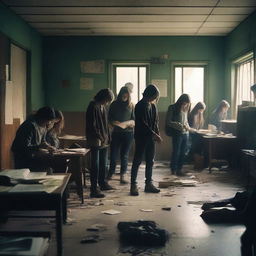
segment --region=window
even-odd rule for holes
[[[242,104],[244,100],[245,101],[253,101],[253,94],[250,89],[250,86],[254,84],[254,63],[253,54],[252,52],[234,61],[235,78],[234,81],[234,98],[233,96],[234,101],[232,105],[234,113],[236,114],[237,110],[237,106]]]
[[[192,105],[194,105],[198,102],[200,101],[204,101],[204,79],[205,67],[191,66],[175,66],[175,102],[180,96],[180,95],[184,93],[189,94],[191,101]]]
[[[126,83],[130,82],[134,85],[133,90],[131,96],[132,101],[135,105],[142,97],[142,93],[146,87],[147,77],[147,66],[145,65],[126,65],[122,64],[120,65],[114,65],[114,70],[113,68],[114,74],[114,91],[116,92],[116,96],[120,90],[120,88],[124,86]]]

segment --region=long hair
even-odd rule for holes
[[[58,110],[55,110],[55,119],[59,120],[58,121],[54,123],[54,125],[52,129],[51,128],[50,133],[60,135],[62,130],[64,127],[64,116],[62,112]]]
[[[126,102],[125,102],[127,107],[130,109],[133,106],[131,100],[131,96],[129,88],[128,89],[125,85],[124,87],[121,87],[121,88],[117,96],[117,97],[116,101],[120,102],[124,102],[122,100],[122,98],[124,94],[128,94],[128,98]]]
[[[223,111],[225,107],[226,108],[230,108],[230,104],[225,100],[222,100],[218,105],[213,112],[213,114],[217,115],[222,119],[220,120],[226,119],[227,115],[227,114],[226,110],[225,112]]]
[[[203,113],[198,110],[205,110],[206,108],[206,106],[204,102],[198,102],[194,107],[190,113],[188,119],[189,119],[189,123],[192,128],[200,129],[201,128],[204,126],[204,118]],[[197,116],[197,120],[196,118]]]
[[[187,94],[182,94],[175,103],[174,106],[175,106],[174,111],[175,114],[179,114],[181,112],[181,108],[184,103],[188,103],[189,104],[188,108],[188,112],[189,114],[191,105],[190,96]]]
[[[104,101],[108,102],[112,102],[113,98],[114,98],[114,94],[113,94],[112,90],[111,90],[107,88],[103,89],[102,89],[95,95],[94,99],[96,102],[100,102]]]
[[[152,84],[149,84],[145,89],[143,93],[143,97],[148,98],[148,99],[151,98],[155,97],[157,99],[159,98],[160,94],[159,90],[156,85]]]

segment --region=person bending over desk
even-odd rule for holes
[[[47,171],[50,167],[48,161],[43,160],[42,156],[47,157],[49,150],[55,149],[47,143],[46,144],[45,138],[47,130],[51,128],[54,124],[55,120],[55,113],[52,107],[44,107],[39,109],[36,113],[28,117],[20,126],[17,131],[13,142],[11,147],[14,157],[14,165],[16,169],[28,168],[32,171]]]
[[[202,160],[203,148],[204,148],[202,136],[196,132],[204,127],[204,118],[203,114],[206,108],[206,106],[204,102],[198,102],[189,114],[188,117],[189,126],[194,129],[195,132],[190,133],[191,145],[190,151],[191,157],[193,157],[195,169],[199,169],[203,168]]]
[[[229,107],[230,109],[230,105],[226,100],[222,100],[215,109],[212,114],[210,118],[209,124],[213,125],[218,129],[216,130],[221,131],[221,121],[226,119],[227,118],[227,114]]]

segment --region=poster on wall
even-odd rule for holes
[[[155,79],[151,81],[152,83],[153,84],[157,86],[160,92],[160,97],[168,97],[167,90],[167,80],[162,80],[164,79],[160,80]]]
[[[13,124],[13,85],[12,81],[6,81],[5,98],[5,123],[6,125],[10,125]]]
[[[104,73],[104,60],[95,60],[93,61],[81,61],[80,64],[81,72],[84,73]]]
[[[93,78],[80,78],[80,89],[83,90],[93,90],[94,85],[94,81]]]

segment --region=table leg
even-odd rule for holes
[[[62,213],[63,209],[62,204],[62,198],[60,198],[58,208],[57,206],[56,213],[56,232],[57,248],[57,254],[58,256],[62,256],[62,230],[63,218]]]

